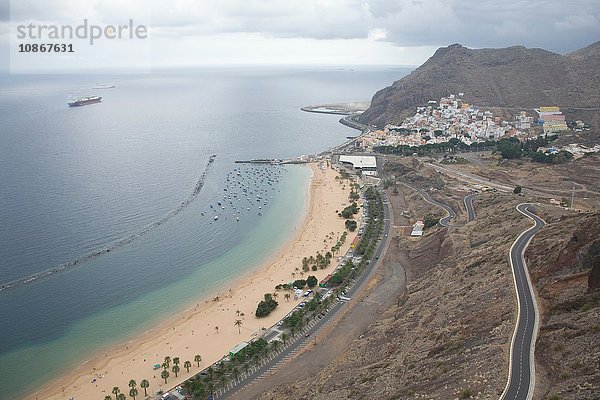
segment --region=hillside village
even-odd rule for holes
[[[466,145],[474,145],[491,140],[498,140],[504,137],[515,137],[521,140],[535,138],[541,134],[555,137],[559,132],[569,130],[566,120],[559,107],[550,106],[536,108],[537,119],[533,117],[525,110],[518,112],[512,120],[508,121],[488,110],[482,110],[464,100],[464,92],[443,97],[438,101],[433,100],[429,101],[427,106],[417,107],[416,113],[412,116],[407,118],[399,125],[388,124],[383,129],[370,131],[360,137],[356,144],[361,150],[370,151],[382,146],[418,146],[448,142],[452,139],[457,139]],[[581,121],[575,121],[570,125],[573,129],[579,131],[590,128]],[[579,155],[588,152],[596,152],[600,149],[596,148],[577,147],[575,150]]]

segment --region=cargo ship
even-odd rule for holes
[[[77,99],[71,100],[67,103],[69,107],[73,107],[86,105],[98,103],[102,101],[102,97],[100,96],[90,96],[86,97],[81,97]]]

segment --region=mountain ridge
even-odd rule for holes
[[[580,114],[577,109],[600,109],[600,72],[597,66],[600,62],[600,40],[576,51],[563,55],[539,48],[529,48],[519,45],[503,48],[470,49],[457,43],[439,49],[423,64],[406,76],[389,86],[378,91],[372,98],[371,107],[360,116],[359,120],[363,123],[380,127],[390,123],[398,124],[418,106],[426,105],[429,100],[435,100],[453,93],[465,92],[465,100],[480,107],[496,107],[510,109],[532,109],[539,106],[554,105],[564,108],[568,119],[579,119]],[[591,123],[597,127],[598,113]]]

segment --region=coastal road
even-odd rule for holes
[[[272,355],[258,367],[241,376],[240,380],[228,384],[226,389],[218,392],[213,398],[217,399],[235,399],[237,395],[247,387],[275,373],[307,346],[315,340],[318,335],[330,322],[335,320],[342,311],[346,305],[346,301],[337,301],[331,305],[323,317],[311,320],[304,329],[293,338],[277,353]],[[382,261],[382,256],[389,246],[393,222],[389,204],[384,192],[383,196],[384,212],[384,227],[381,240],[369,264],[365,270],[347,289],[345,297],[350,299],[361,291],[377,269]]]
[[[546,225],[544,221],[529,210],[535,206],[533,204],[523,203],[517,206],[518,211],[534,221],[534,225],[520,234],[511,247],[510,252],[510,262],[513,275],[518,307],[517,320],[512,339],[510,350],[509,371],[507,384],[500,398],[502,400],[530,400],[533,396],[535,380],[534,350],[539,321],[539,316],[536,302],[524,257],[524,252],[535,234]]]
[[[429,194],[425,191],[417,188],[407,183],[401,182],[402,184],[419,193],[425,201],[436,206],[441,208],[445,210],[447,214],[447,216],[440,219],[439,222],[440,226],[448,227],[450,220],[455,218],[456,214],[454,210],[449,205],[440,202],[431,198]]]
[[[465,208],[467,212],[467,222],[469,222],[475,219],[476,215],[473,202],[476,195],[477,194],[470,194],[464,198],[464,202]]]

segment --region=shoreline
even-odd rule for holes
[[[242,341],[250,340],[258,336],[263,328],[270,327],[295,307],[302,299],[285,301],[281,292],[277,309],[266,318],[258,319],[253,315],[256,306],[265,293],[272,293],[276,284],[295,280],[291,275],[301,264],[301,259],[329,249],[345,229],[343,220],[334,213],[348,202],[347,193],[335,179],[337,171],[310,163],[312,173],[301,224],[272,256],[256,267],[197,300],[195,307],[191,301],[191,306],[170,316],[155,328],[134,335],[131,340],[108,347],[70,372],[65,373],[47,383],[43,388],[24,398],[29,399],[93,399],[111,395],[112,387],[117,386],[127,393],[127,381],[146,379],[150,381],[149,393],[155,393],[159,390],[167,390],[223,357],[229,350]],[[162,362],[165,356],[180,357],[182,361],[193,361],[195,353],[203,356],[199,368],[194,361],[189,373],[182,367],[178,377],[171,376],[166,385],[152,368],[153,364]],[[320,280],[334,269],[336,263],[334,257],[334,263],[325,269],[307,273],[315,275]],[[349,247],[351,240],[346,240],[339,254],[344,254]],[[240,318],[243,322],[239,332],[233,322]],[[245,316],[238,316],[235,310],[240,310]],[[323,240],[332,233],[331,240]]]

